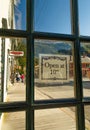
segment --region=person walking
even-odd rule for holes
[[[19,82],[20,80],[20,74],[18,73],[16,73],[16,81]]]
[[[24,82],[24,78],[25,78],[24,74],[21,74],[21,82]]]

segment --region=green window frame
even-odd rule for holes
[[[0,36],[3,37],[19,37],[26,38],[27,40],[27,56],[26,75],[26,101],[13,102],[9,102],[5,103],[6,102],[0,103],[0,113],[4,112],[23,111],[23,109],[26,113],[26,130],[34,130],[34,114],[35,110],[45,109],[50,108],[64,107],[68,107],[72,106],[76,107],[76,130],[85,130],[85,125],[84,106],[86,105],[90,105],[90,98],[84,98],[83,96],[82,77],[81,67],[80,56],[80,42],[84,42],[85,41],[90,42],[90,37],[81,36],[79,35],[78,14],[78,0],[71,0],[71,6],[72,30],[72,34],[56,34],[52,33],[36,32],[33,31],[33,27],[34,11],[34,0],[27,0],[27,20],[26,18],[27,24],[27,30],[25,31],[20,30],[4,29],[0,29]],[[43,101],[37,100],[35,102],[34,97],[34,39],[39,39],[37,38],[43,39],[47,39],[71,41],[74,43],[74,70],[75,74],[74,85],[75,95],[75,99],[61,99],[55,100],[57,99],[49,100],[41,100]]]

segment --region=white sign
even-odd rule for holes
[[[24,56],[24,52],[22,51],[9,51],[9,55],[12,56]]]
[[[39,64],[40,69],[39,67],[40,73],[40,77],[39,77],[41,81],[45,81],[45,80],[47,81],[54,82],[67,81],[69,78],[69,56],[63,55],[54,55],[44,54],[40,54],[40,66]]]

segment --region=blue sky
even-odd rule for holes
[[[16,8],[15,12],[16,14],[16,20],[17,20],[16,22],[17,26],[16,24],[18,30],[19,29],[21,28],[22,30],[26,30],[26,0],[15,0],[18,1],[16,5],[15,4]],[[20,23],[18,23],[18,21],[19,19],[20,21]],[[21,20],[20,20],[20,16],[21,14]],[[21,24],[22,25],[19,25],[17,24]],[[21,26],[20,28],[18,27]],[[18,15],[17,14],[18,12]],[[19,11],[18,11],[18,10],[19,10]],[[20,12],[20,14],[19,13]]]
[[[71,33],[71,29],[70,24],[71,24],[70,15],[70,4],[68,0],[35,0],[35,8],[34,12],[35,10],[34,16],[35,20],[34,23],[35,27],[35,31],[43,31],[47,32],[62,33]]]
[[[34,26],[35,24],[35,30],[38,31],[52,32],[57,33],[63,33],[70,34],[71,32],[71,24],[70,7],[70,0],[35,0],[35,21]],[[78,0],[79,10],[79,25],[80,35],[90,35],[90,0]]]
[[[47,32],[60,33],[71,34],[71,24],[70,7],[70,0],[35,0],[34,7],[34,30],[36,31]],[[90,35],[90,0],[78,0],[79,2],[79,19],[80,35]],[[17,6],[22,13],[21,28],[24,30],[26,30],[26,0],[16,0],[20,2],[19,3]]]
[[[89,35],[90,37],[90,0],[79,0],[79,19],[80,23],[79,21],[80,29],[80,34],[83,35]]]
[[[26,0],[21,0],[22,5],[21,3],[19,6],[19,7],[21,11],[22,13],[23,11],[22,20],[22,28],[25,29],[26,29]],[[23,7],[24,4],[24,9]]]

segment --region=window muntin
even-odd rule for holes
[[[71,23],[70,8],[70,0],[57,0],[57,2],[54,0],[35,0],[34,9],[34,31],[43,32],[61,33],[66,34],[71,34]]]
[[[27,37],[27,40],[28,40],[28,47],[30,47],[30,48],[28,48],[28,56],[27,56],[27,59],[28,59],[28,65],[29,66],[28,69],[29,71],[27,76],[29,77],[27,78],[27,87],[28,88],[27,91],[28,91],[27,98],[26,98],[28,103],[25,102],[21,102],[21,103],[16,103],[16,105],[12,103],[9,103],[7,104],[7,103],[3,104],[2,103],[0,104],[0,111],[4,111],[5,110],[5,111],[12,111],[15,110],[16,111],[18,109],[18,110],[22,110],[22,108],[24,109],[27,110],[27,115],[26,115],[26,128],[28,130],[30,128],[31,130],[35,129],[33,127],[34,127],[34,122],[33,121],[34,121],[34,119],[33,116],[34,114],[33,113],[35,111],[36,108],[33,105],[36,105],[36,104],[33,104],[36,103],[36,102],[33,103],[33,93],[30,90],[33,90],[33,80],[29,82],[30,79],[32,78],[33,79],[32,77],[33,77],[33,69],[32,68],[33,68],[32,65],[33,63],[30,64],[31,61],[32,61],[32,58],[33,58],[33,54],[30,53],[33,52],[33,50],[31,50],[31,47],[33,49],[33,41],[34,39],[33,38],[35,36],[33,35],[34,33],[29,33],[29,32],[26,32],[26,34],[24,35],[24,32],[21,33],[21,31],[19,32],[19,31],[15,31],[15,32],[13,30],[14,34],[13,35],[18,36],[19,35],[19,36],[23,34],[24,37]],[[63,105],[66,106],[68,104],[68,106],[70,105],[68,103],[71,103],[73,105],[75,104],[75,106],[77,106],[77,109],[76,109],[76,117],[77,118],[76,121],[77,123],[76,124],[77,126],[76,126],[78,130],[85,130],[85,128],[84,128],[84,121],[83,120],[85,120],[83,115],[83,105],[86,103],[85,101],[87,101],[86,99],[85,100],[82,100],[82,97],[81,96],[83,95],[80,92],[81,92],[80,89],[82,90],[82,88],[81,88],[82,86],[80,86],[81,85],[81,80],[79,80],[81,78],[81,76],[79,72],[77,72],[78,69],[77,69],[78,67],[75,68],[75,74],[76,74],[76,77],[75,77],[76,79],[75,79],[75,89],[77,89],[77,100],[73,100],[72,102],[70,101],[70,102],[67,102],[67,103],[65,102],[65,103],[63,102],[64,104],[62,105],[61,104],[58,104],[61,105],[60,107],[63,107]],[[60,35],[60,38],[59,39],[61,38],[61,39],[63,39],[63,36],[65,37],[65,39],[67,39],[67,36],[69,40],[69,38],[72,39],[74,41],[75,40],[76,42],[75,43],[79,45],[78,43],[79,43],[79,40],[80,40],[78,35],[78,31],[77,31],[77,23],[79,22],[76,20],[76,21],[73,20],[72,21],[76,22],[76,23],[73,23],[75,28],[76,28],[76,30],[74,34],[75,36],[72,36],[72,35],[70,37],[68,35]],[[31,14],[31,12],[33,12],[33,8],[31,9],[31,4],[34,5],[32,4],[33,3],[33,0],[31,1],[31,0],[27,0],[28,3],[30,3],[28,4],[28,8],[27,8],[29,12],[30,10],[32,10],[32,11],[30,12],[30,17],[29,18],[27,18],[28,20],[27,20],[27,23],[29,25],[30,24],[30,26],[28,26],[28,29],[31,32],[32,31],[30,27],[32,27],[31,23],[32,24],[32,17],[34,16]],[[7,31],[9,31],[10,36],[12,36],[12,32],[11,32],[12,30],[10,30],[10,31],[9,30],[4,30],[5,33],[5,35],[4,35],[4,33],[2,33],[3,32],[1,28],[0,33],[1,34],[5,36],[5,35],[9,35],[7,34]],[[77,2],[78,0],[73,1],[74,4],[73,4],[73,7],[75,7],[76,8],[76,12],[77,12],[77,8],[76,7],[77,7]],[[37,102],[38,104],[37,104],[37,108],[40,109],[40,107],[43,107],[43,102],[41,104],[39,104],[40,102]],[[76,49],[78,50],[77,52],[79,52],[79,50],[78,49],[80,49],[78,47],[76,48],[76,46],[74,46],[74,52],[75,52]],[[74,53],[74,55],[76,57],[76,59],[78,59],[78,57],[77,57],[78,55],[76,53]],[[72,13],[74,15],[74,13],[75,13],[75,17],[77,17],[77,13],[74,12],[74,13]],[[50,107],[50,103],[48,107],[47,104],[45,104],[48,108]],[[81,64],[79,64],[79,60],[77,64],[77,66]],[[88,104],[90,104],[90,101],[88,100]],[[78,60],[76,60],[74,58],[75,62]],[[54,105],[57,105],[57,102]],[[24,106],[24,103],[26,103],[25,106]],[[47,37],[48,37],[48,34],[47,34]],[[77,82],[80,81],[80,83]],[[66,101],[66,100],[63,100],[63,101]],[[26,36],[26,34],[28,35]],[[55,35],[56,37],[58,37]],[[80,91],[78,92],[78,90]],[[79,98],[80,100],[78,100]],[[46,101],[46,103],[48,102]],[[31,106],[29,107],[29,105]],[[22,106],[24,106],[24,108]],[[2,109],[3,107],[4,109]],[[31,19],[31,22],[30,22]],[[39,31],[38,34],[39,34]],[[61,103],[61,102],[58,102]],[[46,37],[46,35],[45,36]],[[39,37],[37,36],[39,38]],[[29,72],[31,72],[29,73]],[[30,96],[32,96],[30,97]],[[78,102],[78,101],[80,101]],[[65,104],[66,103],[66,105]],[[73,103],[75,103],[73,104]],[[17,106],[19,106],[17,107]],[[55,107],[53,106],[53,107]],[[30,5],[29,4],[30,4]],[[71,10],[72,11],[72,10]],[[28,15],[29,16],[29,15]],[[76,21],[77,21],[77,22]],[[30,29],[30,30],[29,29]],[[19,34],[20,33],[20,34]],[[67,33],[66,33],[67,34]],[[87,38],[87,37],[86,37]],[[31,38],[32,38],[32,39]],[[47,38],[46,38],[47,39]],[[57,39],[57,38],[56,38]],[[75,45],[75,44],[74,44]],[[30,65],[30,66],[29,65]],[[80,67],[79,67],[80,68]],[[32,70],[31,69],[32,69]],[[79,76],[78,76],[79,75]],[[77,79],[78,79],[78,80]],[[31,88],[30,87],[31,87]],[[30,88],[30,89],[29,88]],[[80,88],[80,89],[79,88]],[[28,91],[29,90],[29,91]],[[76,91],[76,90],[75,90]],[[61,100],[60,100],[61,101]],[[52,107],[52,106],[51,106]],[[22,108],[21,108],[22,107]],[[8,108],[8,109],[7,109]],[[30,110],[30,111],[29,111]],[[80,129],[79,128],[80,128]]]

